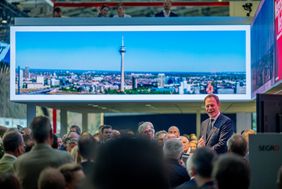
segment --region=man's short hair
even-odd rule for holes
[[[4,151],[7,152],[15,152],[18,148],[23,142],[23,139],[21,135],[18,131],[12,130],[13,131],[9,131],[4,134],[3,139],[3,143]]]
[[[214,98],[219,106],[220,102],[220,101],[218,96],[214,94],[208,94],[204,99],[204,104],[206,101],[206,99],[210,98]]]
[[[192,167],[195,169],[197,175],[204,178],[210,178],[212,174],[214,159],[215,161],[216,156],[215,152],[213,152],[210,148],[204,147],[202,148],[200,148],[196,149],[191,158]]]
[[[86,159],[90,160],[94,159],[95,151],[96,151],[97,143],[93,137],[89,134],[87,135],[82,135],[79,139],[78,144],[78,148],[81,156]]]
[[[244,139],[242,135],[236,134],[235,134],[229,139],[228,139],[227,143],[228,151],[234,153],[243,157],[246,155],[247,151],[247,143],[245,139]]]
[[[177,138],[173,138],[166,140],[164,143],[163,149],[165,157],[175,159],[179,159],[181,155],[181,154],[183,151],[183,146],[181,141]]]
[[[50,137],[52,132],[51,125],[49,118],[44,116],[39,116],[34,118],[31,124],[32,135],[34,140],[39,143],[42,143]]]
[[[225,154],[221,156],[220,156],[218,160],[215,164],[213,172],[213,177],[217,183],[218,189],[248,189],[250,184],[250,169],[248,164],[246,160],[245,160],[241,157],[235,154]]]
[[[102,133],[103,133],[105,129],[112,129],[112,126],[110,125],[102,125],[101,132]]]
[[[40,173],[40,175],[38,181],[38,189],[60,189],[65,188],[66,182],[65,184],[65,179],[63,175],[59,170],[54,168],[49,167],[45,169]]]
[[[66,183],[71,183],[74,179],[74,174],[76,171],[80,171],[81,170],[82,172],[82,168],[79,164],[73,163],[68,163],[66,164],[65,164],[59,167],[59,170],[63,175],[65,179]]]

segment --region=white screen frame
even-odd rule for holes
[[[25,95],[23,94],[17,95],[15,90],[16,76],[15,69],[16,71],[16,54],[15,50],[16,44],[16,32],[27,31],[41,32],[50,31],[245,31],[246,37],[246,56],[245,60],[246,64],[246,94],[217,94],[222,101],[251,101],[251,68],[250,61],[251,63],[250,50],[250,25],[169,25],[147,26],[139,26],[131,25],[129,26],[15,26],[11,27],[10,36],[11,34],[11,58],[10,81],[10,100],[17,102],[73,102],[87,101],[108,102],[112,102],[123,101],[123,102],[162,101],[176,102],[185,101],[202,101],[207,94],[186,94],[182,95],[178,94],[170,95],[123,95],[119,94],[115,95],[44,95]]]

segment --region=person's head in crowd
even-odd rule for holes
[[[135,136],[134,132],[132,130],[128,129],[121,129],[120,131],[120,135],[121,137],[130,136]]]
[[[120,17],[124,17],[125,13],[125,8],[124,10],[123,4],[119,3],[121,4],[118,4],[117,9],[117,15]]]
[[[112,137],[112,126],[108,125],[103,125],[102,129],[101,127],[101,131],[102,141],[104,142],[110,140]]]
[[[80,136],[75,132],[71,132],[67,135],[66,142],[66,149],[69,153],[70,152],[76,147]]]
[[[73,125],[70,127],[70,131],[68,132],[76,132],[79,136],[81,134],[81,130],[79,126],[75,125]]]
[[[34,140],[37,144],[40,143],[46,143],[50,144],[52,139],[52,132],[51,123],[48,117],[42,116],[38,116],[34,118],[31,124],[32,136]]]
[[[23,135],[23,137],[25,145],[25,152],[29,152],[33,146],[34,145],[34,141],[32,137],[32,133],[31,135]]]
[[[217,96],[213,94],[210,94],[206,96],[204,100],[205,106],[206,111],[210,118],[216,118],[217,116],[220,112],[220,102],[218,96]]]
[[[184,136],[180,136],[180,138],[183,148],[184,153],[188,153],[189,148],[190,146],[189,147],[189,142],[188,138]]]
[[[214,166],[213,174],[212,174],[218,189],[248,189],[250,184],[250,169],[248,163],[241,157],[235,154],[224,154],[219,157]]]
[[[59,148],[63,145],[63,141],[62,138],[58,137],[57,138],[58,148]]]
[[[24,153],[25,151],[25,147],[22,135],[17,131],[9,131],[5,133],[3,137],[3,145],[5,153],[12,155],[16,157],[17,157]]]
[[[112,136],[110,137],[115,138],[121,137],[119,136],[121,135],[120,131],[119,131],[115,129],[113,129],[112,132]]]
[[[169,134],[173,134],[178,138],[180,136],[180,132],[178,128],[179,127],[174,126],[170,126],[172,127],[169,127],[168,132]]]
[[[153,124],[150,122],[143,122],[139,125],[138,130],[138,134],[142,136],[144,136],[151,140],[153,140],[155,135],[155,132]]]
[[[213,164],[215,160],[216,156],[215,152],[214,152],[210,149],[206,147],[204,147],[196,149],[191,158],[191,162],[192,166],[191,171],[193,172],[190,174],[194,175],[198,187],[201,187],[207,183],[212,181],[211,175],[212,175],[213,168]]]
[[[278,189],[282,189],[282,165],[278,171],[277,177],[277,181]]]
[[[110,189],[114,188],[131,189],[168,189],[169,187],[163,159],[162,151],[157,144],[150,141],[144,138],[134,137],[120,137],[107,143],[99,148],[94,169],[93,180],[94,188],[101,189]]]
[[[171,10],[172,3],[171,0],[165,0],[164,3],[164,5],[163,6],[165,11],[168,12]]]
[[[174,159],[178,160],[180,159],[183,152],[183,147],[181,141],[177,138],[171,138],[173,139],[169,139],[165,141],[163,149],[164,155],[166,158],[170,159]]]
[[[66,185],[65,179],[63,175],[58,169],[49,167],[45,169],[40,173],[40,175],[38,181],[38,189],[64,189]]]
[[[163,146],[164,142],[164,139],[167,133],[165,130],[162,130],[155,133],[155,138],[159,145],[162,146]]]
[[[89,134],[87,135],[83,135],[79,138],[78,145],[78,149],[80,154],[83,158],[84,159],[89,161],[94,160],[95,156],[96,149],[97,147],[97,143],[93,137]]]
[[[11,173],[2,173],[4,174],[0,174],[0,183],[1,189],[21,189],[21,187],[20,183],[15,175]]]
[[[73,149],[77,146],[78,140],[76,139],[68,139],[67,142],[66,151],[70,153],[71,153]]]
[[[68,134],[64,134],[62,138],[62,143],[59,148],[60,150],[67,151],[67,144],[69,140],[67,136],[68,136]]]
[[[122,3],[119,3],[116,9],[117,10],[117,14],[113,16],[116,17],[123,18],[127,17],[131,17],[131,16],[125,13],[125,11],[124,7]]]
[[[25,135],[31,135],[31,131],[32,132],[30,128],[27,127],[22,129],[22,134]]]
[[[69,189],[75,189],[79,187],[82,181],[85,177],[85,175],[83,171],[81,166],[77,164],[73,163],[68,163],[63,165],[58,168],[59,170],[63,175],[65,179],[66,184],[66,188]]]
[[[62,17],[62,11],[60,7],[55,7],[53,10],[53,17]]]
[[[197,138],[196,134],[193,133],[189,135],[189,143],[190,153],[192,153],[196,150],[198,141]]]
[[[247,152],[247,143],[245,139],[244,139],[242,135],[238,134],[234,134],[229,140],[228,138],[227,144],[228,152],[231,152],[243,157],[245,157],[245,156]]]
[[[98,17],[108,17],[109,7],[106,5],[102,5],[99,9]]]
[[[177,138],[175,134],[167,133],[164,138],[164,141],[168,141],[166,140]]]
[[[51,147],[55,149],[58,149],[59,145],[58,144],[58,137],[54,134],[52,134],[52,140]]]
[[[249,143],[249,136],[252,135],[256,134],[256,132],[254,130],[250,129],[245,129],[247,130],[243,130],[241,134],[242,134],[243,137],[246,141],[248,145]]]

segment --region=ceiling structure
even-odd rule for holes
[[[39,106],[44,106],[50,108],[56,108],[63,109],[75,112],[79,112],[98,113],[102,112],[107,113],[141,113],[139,112],[146,113],[189,113],[194,113],[198,112],[203,113],[205,112],[205,108],[203,102],[167,102],[163,103],[159,102],[139,102],[134,103],[130,102],[116,103],[115,102],[111,103],[88,103],[81,102],[77,103],[35,103]],[[256,104],[255,101],[251,101],[247,102],[221,102],[221,110],[226,113],[243,112],[255,112],[256,108]]]

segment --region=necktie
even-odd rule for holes
[[[214,119],[210,119],[209,123],[207,127],[206,137],[208,137],[209,134],[211,130],[213,125]]]

